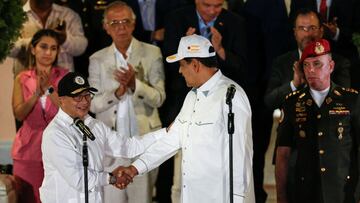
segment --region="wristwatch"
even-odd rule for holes
[[[117,177],[115,176],[111,173],[109,173],[109,184],[113,185],[116,184],[117,180]]]
[[[48,87],[45,93],[45,96],[47,96],[53,93],[54,92],[54,88],[51,86],[49,87]]]

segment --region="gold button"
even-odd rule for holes
[[[84,27],[88,27],[88,24],[86,23],[85,22]]]
[[[350,178],[350,176],[349,176],[346,177],[348,181]]]
[[[88,11],[87,10],[87,8],[85,7],[81,10],[84,12]]]
[[[326,170],[326,168],[321,168],[321,172],[325,172]]]
[[[319,120],[321,118],[321,114],[318,114],[317,117]]]
[[[319,150],[319,154],[322,154],[320,155],[324,154],[324,150]]]
[[[323,134],[323,132],[318,132],[318,136],[322,136]]]

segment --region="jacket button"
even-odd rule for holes
[[[318,114],[317,117],[317,119],[320,119],[321,118],[321,114]]]
[[[326,168],[321,168],[321,170],[320,168],[321,172],[325,172],[326,170]]]
[[[322,136],[323,134],[323,132],[318,132],[318,136]]]
[[[319,150],[319,154],[323,155],[324,154],[324,150]]]

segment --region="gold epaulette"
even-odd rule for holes
[[[353,93],[358,94],[358,91],[352,88],[342,88],[343,91],[344,89],[344,91]]]
[[[284,98],[287,99],[293,96],[298,94],[299,93],[301,92],[299,91],[294,91],[290,93]]]

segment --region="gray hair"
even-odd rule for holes
[[[105,8],[103,15],[103,23],[106,23],[106,17],[109,11],[114,8],[119,7],[123,7],[127,9],[131,12],[133,22],[134,21],[136,20],[136,16],[133,10],[129,5],[122,1],[115,1],[111,3]]]

